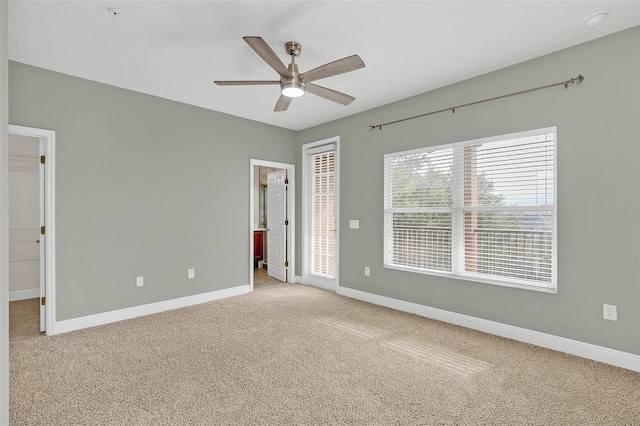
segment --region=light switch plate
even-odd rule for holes
[[[194,279],[195,277],[195,270],[193,269],[188,269],[188,279]]]
[[[138,287],[142,287],[144,284],[144,280],[143,276],[140,276],[136,277],[136,286]]]
[[[359,220],[349,220],[349,225],[350,229],[359,229]]]

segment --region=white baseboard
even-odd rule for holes
[[[332,292],[336,292],[336,288],[335,285],[333,285],[322,283],[316,282],[312,283],[308,282],[309,283],[305,283],[305,285],[327,291]]]
[[[82,329],[134,318],[166,311],[190,306],[239,295],[251,292],[249,284],[235,287],[189,296],[122,309],[66,320],[56,322],[53,332],[47,333],[48,335],[59,334]]]
[[[305,280],[303,276],[295,276],[295,281],[296,283],[316,288],[323,290],[332,292],[336,292],[336,285],[333,283],[325,283],[321,281],[323,280],[318,278]]]
[[[633,354],[591,344],[557,336],[505,324],[443,310],[374,294],[344,287],[338,287],[338,294],[348,297],[429,318],[500,336],[592,360],[601,362],[634,371],[640,372],[640,355]]]
[[[33,289],[17,291],[9,292],[9,302],[36,298],[40,298],[40,288],[35,288],[37,289]]]

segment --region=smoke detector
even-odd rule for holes
[[[608,12],[606,10],[591,15],[586,18],[585,21],[585,25],[588,27],[594,27],[600,24],[605,21]]]

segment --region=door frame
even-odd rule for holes
[[[340,136],[335,136],[329,138],[309,143],[302,145],[302,220],[302,282],[307,285],[318,287],[328,291],[338,292],[340,287],[339,274],[340,224]],[[309,262],[310,254],[308,251],[310,234],[310,230],[309,193],[309,151],[324,145],[330,144],[335,144],[335,180],[334,203],[336,228],[334,241],[335,247],[334,269],[335,273],[335,286],[319,282],[314,282],[310,279]]]
[[[289,222],[286,232],[287,247],[286,252],[288,261],[287,274],[287,282],[295,283],[295,180],[295,165],[293,164],[256,159],[250,159],[249,188],[249,258],[249,281],[251,292],[254,288],[254,218],[255,196],[254,181],[255,175],[254,170],[256,166],[268,167],[287,170],[288,185],[287,194],[287,218]]]
[[[44,273],[44,286],[46,298],[45,309],[45,335],[55,335],[55,276],[55,193],[55,131],[8,124],[8,134],[31,137],[39,139],[41,148],[41,154],[46,156],[46,165],[44,175],[44,199],[39,200],[44,203],[44,224],[45,228],[44,249],[44,255],[40,259],[41,269]]]

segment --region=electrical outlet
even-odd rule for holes
[[[603,304],[603,318],[607,320],[617,321],[617,309],[616,305],[613,305]]]
[[[144,281],[143,276],[140,276],[136,277],[136,286],[138,287],[142,287],[144,285]]]
[[[364,269],[364,275],[366,276],[370,276],[370,267],[366,266]]]
[[[193,269],[188,269],[188,279],[194,279],[195,277],[195,270]]]

